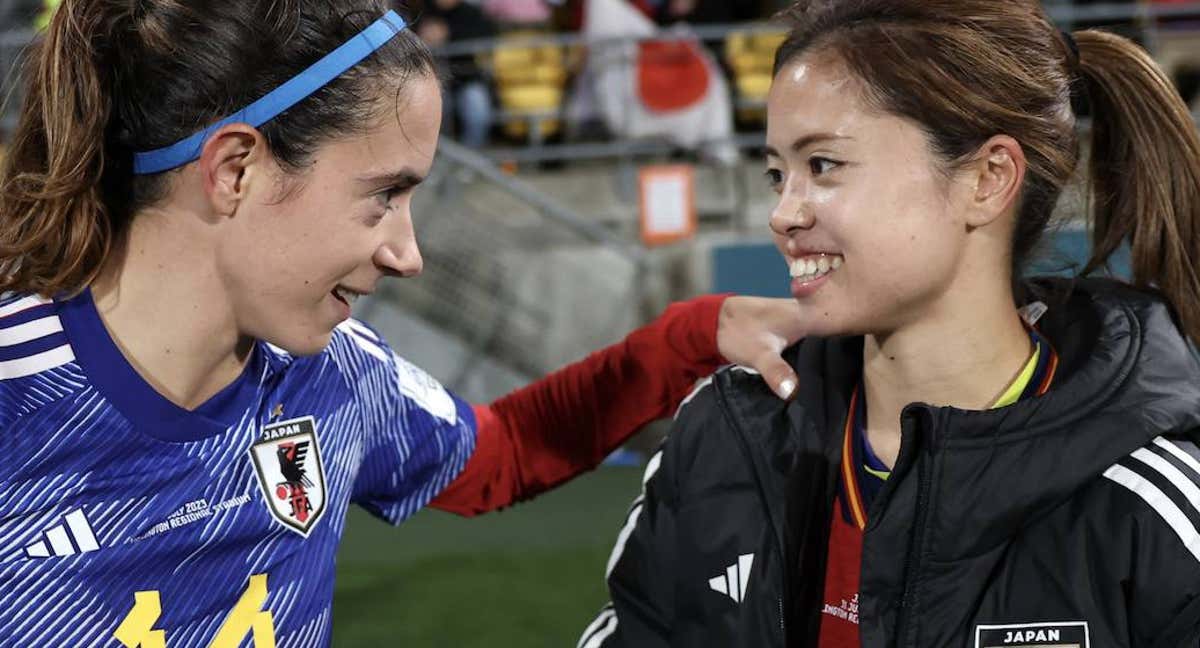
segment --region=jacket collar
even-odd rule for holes
[[[1040,326],[1045,335],[1058,349],[1063,362],[1058,379],[1046,395],[994,411],[965,411],[952,408],[929,408],[935,422],[933,451],[936,462],[932,517],[939,539],[935,557],[946,561],[968,558],[1002,544],[1020,527],[1056,508],[1121,458],[1162,435],[1184,434],[1200,426],[1200,362],[1194,348],[1180,332],[1167,305],[1153,296],[1105,279],[1068,282],[1040,281],[1035,287],[1049,298],[1052,306]]]
[[[973,555],[1009,538],[1016,528],[1056,507],[1120,458],[1160,436],[1200,428],[1200,365],[1195,348],[1181,334],[1168,307],[1157,297],[1110,280],[1043,280],[1031,282],[1031,291],[1051,306],[1039,326],[1061,357],[1058,377],[1047,394],[997,410],[971,411],[917,404],[908,407],[931,425],[931,460],[936,462],[933,522],[945,531],[937,556],[946,560]],[[786,493],[823,494],[822,501],[832,501],[834,468],[840,459],[840,431],[852,388],[861,372],[861,338],[807,339],[785,354],[799,375],[799,396],[788,405],[778,401],[757,376],[725,371],[717,381],[723,407],[744,440],[777,531],[791,548],[821,536],[813,521],[829,519],[817,509],[797,518],[787,507],[810,507],[812,502],[787,503]],[[785,528],[784,520],[801,520],[800,528]]]

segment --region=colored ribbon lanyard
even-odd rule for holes
[[[1019,396],[1014,402],[1030,397],[1044,395],[1054,380],[1059,361],[1057,351],[1034,329],[1030,327],[1030,334],[1034,341],[1035,351],[1021,372],[992,408],[1001,407],[1010,404],[1004,402],[1010,393],[1018,392]],[[841,467],[841,474],[846,501],[852,520],[859,530],[865,530],[867,518],[867,508],[858,477],[858,469],[854,451],[856,415],[861,394],[861,383],[853,389],[844,427]],[[1023,380],[1026,384],[1017,391]]]

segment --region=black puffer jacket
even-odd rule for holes
[[[1047,395],[992,411],[966,411],[912,404],[902,414],[903,444],[893,474],[871,507],[864,541],[859,612],[862,646],[940,647],[1053,646],[1168,648],[1200,646],[1200,449],[1200,361],[1160,301],[1112,281],[1037,284],[1063,294],[1039,324],[1062,358],[1055,383]],[[788,405],[775,398],[757,377],[736,369],[722,371],[683,405],[671,436],[648,468],[644,494],[631,510],[608,567],[612,600],[579,642],[586,648],[678,646],[816,646],[842,427],[852,387],[860,377],[862,338],[804,341],[789,356],[801,377],[801,397]]]

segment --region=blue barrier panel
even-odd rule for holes
[[[1091,249],[1088,231],[1080,230],[1069,230],[1056,233],[1050,238],[1050,244],[1034,255],[1032,265],[1027,274],[1034,275],[1074,276],[1085,265]],[[1113,277],[1130,278],[1130,252],[1127,245],[1122,245],[1109,260],[1109,267]]]
[[[713,247],[713,292],[776,297],[790,297],[788,270],[778,250],[770,243],[733,243]]]
[[[788,270],[773,243],[748,242],[721,245],[713,248],[713,292],[776,297],[790,296]],[[1086,262],[1090,245],[1088,232],[1080,230],[1067,230],[1056,233],[1033,258],[1028,275],[1073,276]],[[1117,251],[1110,263],[1113,276],[1129,277],[1130,260],[1128,247],[1123,247]]]

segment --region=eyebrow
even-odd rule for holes
[[[408,167],[397,171],[359,177],[357,180],[362,185],[374,187],[389,187],[393,186],[404,187],[412,187],[421,183],[425,178]]]
[[[814,144],[827,141],[844,140],[850,140],[854,139],[853,137],[828,133],[813,133],[799,138],[793,142],[790,148],[792,152],[797,152]],[[782,157],[776,149],[768,145],[765,150],[767,156]]]

